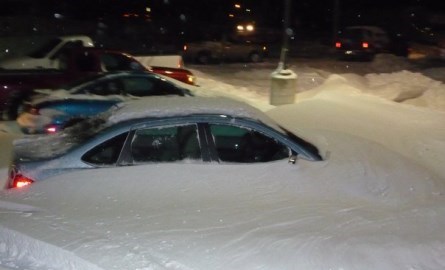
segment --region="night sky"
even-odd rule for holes
[[[139,14],[149,17],[152,23],[159,25],[165,24],[170,27],[193,29],[203,28],[214,25],[231,27],[235,24],[244,21],[250,21],[255,23],[256,27],[283,28],[284,4],[286,0],[139,0],[1,0],[0,16],[24,15],[31,14],[35,16],[52,17],[56,14],[60,14],[64,18],[83,20],[96,20],[100,19],[111,21],[122,19],[123,14]],[[377,25],[397,32],[413,22],[422,27],[429,27],[431,14],[445,14],[445,0],[302,0],[289,0],[291,6],[290,11],[290,26],[298,32],[304,34],[316,34],[332,32],[334,24],[340,28],[347,25],[368,24]],[[234,3],[239,3],[242,8],[236,9]],[[149,5],[151,10],[149,15],[146,10]],[[233,17],[228,16],[233,13]],[[147,18],[142,16],[138,18]]]

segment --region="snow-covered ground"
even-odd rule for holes
[[[16,269],[346,269],[445,269],[445,237],[443,230],[445,223],[445,90],[444,83],[445,69],[413,70],[410,63],[398,58],[380,57],[370,64],[339,62],[335,68],[294,63],[290,67],[297,75],[297,93],[293,104],[274,106],[269,103],[270,76],[276,66],[270,64],[246,65],[191,66],[201,86],[198,95],[221,95],[243,100],[263,110],[280,124],[317,145],[326,160],[316,163],[301,161],[295,166],[280,162],[250,165],[228,165],[177,164],[93,170],[59,176],[18,191],[4,191],[0,196],[0,266]],[[1,175],[5,178],[11,139],[21,135],[13,122],[0,123]]]

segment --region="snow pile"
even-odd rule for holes
[[[321,162],[298,161],[294,166],[285,160],[262,164],[235,165],[231,164],[163,164],[107,168],[70,173],[46,180],[25,189],[4,191],[0,196],[0,265],[30,269],[220,269],[358,269],[366,270],[425,269],[445,269],[445,237],[443,230],[445,223],[445,110],[444,85],[417,72],[401,71],[385,74],[335,74],[302,68],[296,69],[301,90],[296,93],[296,103],[277,107],[270,105],[268,99],[270,69],[245,70],[234,74],[230,68],[213,74],[197,73],[201,86],[195,93],[207,96],[224,96],[246,101],[264,111],[281,125],[318,146],[324,158]],[[374,65],[384,65],[380,58]]]

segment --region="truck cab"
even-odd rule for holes
[[[0,63],[0,68],[5,69],[57,69],[60,65],[59,61],[60,57],[59,57],[62,52],[67,49],[83,47],[94,47],[94,43],[90,37],[81,35],[75,35],[71,36],[62,36],[53,38],[48,40],[31,52],[23,56],[3,59]]]

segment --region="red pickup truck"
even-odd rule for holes
[[[66,50],[57,55],[60,68],[54,69],[5,70],[0,70],[0,119],[14,120],[17,116],[18,110],[23,101],[31,94],[34,89],[56,89],[63,85],[80,79],[86,76],[109,71],[145,70],[164,75],[189,84],[195,84],[195,80],[193,75],[189,70],[177,68],[157,67],[146,67],[131,56],[125,53],[116,51],[94,48],[78,48],[74,49]]]

